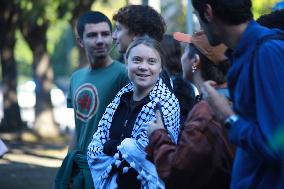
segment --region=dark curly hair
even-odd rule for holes
[[[277,28],[283,30],[284,30],[284,10],[278,10],[274,12],[262,16],[256,21],[263,26],[273,29],[273,28]]]
[[[128,28],[130,33],[134,33],[134,34],[142,36],[143,35],[147,35],[155,39],[160,42],[161,41],[166,30],[166,25],[164,20],[162,16],[155,10],[151,7],[146,5],[129,5],[119,9],[117,13],[113,15],[113,20],[118,22],[124,25]]]

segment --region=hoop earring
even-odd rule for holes
[[[197,67],[198,63],[196,62],[194,62],[192,66],[192,73],[194,73],[197,69]]]

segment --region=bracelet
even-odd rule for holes
[[[224,124],[226,128],[230,128],[234,123],[238,121],[239,117],[236,115],[234,114],[232,115],[227,118],[226,119],[224,123]]]

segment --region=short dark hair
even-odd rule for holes
[[[163,40],[161,41],[161,45],[163,48],[164,53],[165,57],[165,67],[168,72],[170,72],[170,75],[182,73],[182,69],[181,64],[180,62],[182,53],[181,50],[181,46],[179,42],[172,37],[174,36],[167,34],[166,33],[163,37]]]
[[[117,13],[113,15],[113,20],[119,22],[124,25],[128,28],[130,33],[136,34],[141,36],[146,35],[147,35],[157,40],[157,41],[161,41],[166,30],[166,25],[164,20],[162,16],[155,10],[151,7],[146,5],[129,5],[119,9]]]
[[[207,22],[204,16],[204,15],[206,4],[208,4],[212,7],[214,15],[221,20],[226,24],[231,25],[237,25],[243,23],[252,19],[253,15],[251,10],[252,4],[251,0],[192,0],[192,4],[194,8],[198,13],[201,20],[206,23]]]
[[[112,30],[112,26],[111,22],[107,16],[100,12],[96,11],[88,11],[86,12],[80,16],[77,22],[76,27],[77,33],[81,39],[83,36],[83,34],[85,27],[86,24],[94,23],[95,24],[103,22],[105,22],[109,25],[111,32]]]
[[[272,12],[269,14],[264,15],[260,17],[257,21],[257,22],[263,26],[267,27],[272,29],[275,28],[279,29],[284,30],[284,10],[279,10]]]
[[[210,60],[202,53],[192,44],[189,44],[189,51],[188,56],[190,59],[194,58],[195,54],[198,54],[200,58],[201,68],[200,66],[201,72],[201,74],[205,81],[206,80],[212,80],[216,82],[218,84],[222,84],[226,82],[226,77],[230,64],[228,59],[222,61],[217,64],[214,63]]]

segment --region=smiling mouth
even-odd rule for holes
[[[99,49],[94,49],[97,51],[105,51],[105,48],[97,48]]]
[[[149,77],[151,75],[145,74],[136,74],[137,76],[142,77]]]

